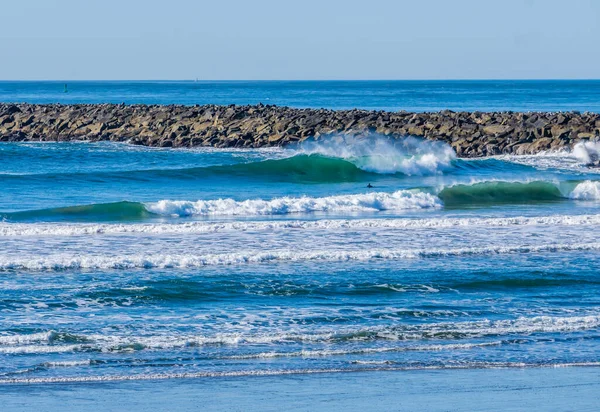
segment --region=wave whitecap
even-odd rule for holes
[[[377,219],[332,219],[310,220],[260,221],[204,222],[126,224],[42,224],[20,223],[0,223],[0,236],[10,237],[27,236],[73,236],[96,235],[129,234],[188,234],[211,233],[238,231],[270,231],[294,229],[309,230],[331,230],[350,229],[354,230],[389,229],[465,228],[486,226],[491,227],[524,226],[567,226],[600,225],[600,213],[591,215],[560,215],[527,217],[522,216],[495,218],[436,218],[416,219],[412,218],[394,219],[381,218]]]
[[[55,271],[89,269],[94,270],[113,269],[117,270],[130,269],[175,268],[194,268],[208,266],[292,262],[323,261],[356,261],[454,257],[488,255],[577,251],[600,251],[600,243],[595,243],[565,244],[494,246],[447,249],[417,249],[413,250],[401,249],[334,250],[324,251],[307,251],[275,250],[267,252],[236,252],[220,254],[193,255],[185,254],[119,255],[85,255],[59,254],[43,256],[0,257],[0,271],[12,270]]]
[[[498,204],[517,204],[559,201],[567,199],[578,200],[600,200],[600,181],[560,182],[537,181],[527,182],[486,181],[468,184],[457,184],[437,189],[420,189],[400,190],[393,192],[374,192],[318,197],[303,196],[299,197],[281,197],[270,199],[258,199],[236,200],[231,198],[193,201],[189,200],[161,200],[157,202],[141,203],[127,201],[5,213],[0,215],[1,219],[7,221],[75,221],[79,222],[118,221],[131,221],[147,219],[159,216],[179,217],[198,216],[263,216],[313,213],[317,212],[335,214],[426,209],[436,209],[444,207],[462,207]],[[0,226],[0,235],[7,232]]]
[[[585,181],[585,182],[578,184],[573,191],[569,194],[569,198],[577,200],[600,200],[600,182],[596,181]]]
[[[514,319],[498,320],[485,319],[472,321],[440,322],[421,324],[402,324],[391,326],[339,327],[335,329],[325,328],[314,330],[290,329],[262,332],[228,332],[184,335],[174,334],[131,336],[98,334],[76,335],[79,345],[71,345],[72,351],[100,351],[105,352],[128,351],[134,348],[138,350],[173,349],[217,345],[265,345],[287,343],[320,343],[331,344],[356,341],[395,341],[410,342],[406,344],[385,347],[293,352],[279,352],[255,353],[244,355],[221,355],[218,359],[242,359],[301,356],[309,354],[315,356],[333,356],[384,352],[457,350],[510,344],[510,340],[474,343],[462,343],[418,344],[431,339],[451,341],[476,338],[495,338],[521,334],[564,333],[595,329],[600,326],[600,316],[594,315],[568,316],[543,316],[522,316]],[[13,346],[0,344],[0,353],[16,352],[21,349],[30,353],[50,351],[54,347],[53,342],[40,341],[35,345]],[[28,335],[12,335],[12,341],[32,342]],[[62,335],[50,330],[49,334]]]
[[[255,199],[240,201],[232,199],[202,200],[194,201],[162,200],[158,202],[146,204],[146,208],[149,212],[161,215],[176,216],[187,216],[198,215],[202,216],[271,215],[277,215],[297,213],[328,212],[338,213],[359,212],[372,212],[376,211],[438,208],[442,206],[439,198],[429,193],[401,190],[392,193],[376,192],[370,193],[321,197],[285,197],[269,200]]]
[[[418,139],[410,136],[402,139],[392,139],[377,135],[373,136],[334,136],[329,139],[303,142],[299,148],[300,153],[321,155],[326,157],[343,159],[350,162],[365,171],[382,174],[400,174],[412,176],[420,176],[438,174],[451,169],[456,156],[454,150],[445,142]]]

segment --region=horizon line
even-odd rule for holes
[[[600,81],[600,78],[455,78],[441,79],[433,78],[411,79],[202,79],[198,78],[184,79],[0,79],[0,82],[98,82],[187,82],[198,83],[202,82],[206,83],[211,82],[289,82],[435,82],[468,81],[476,82],[491,81],[503,82],[518,81]]]

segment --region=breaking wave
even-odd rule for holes
[[[318,197],[281,197],[268,200],[260,199],[235,200],[231,198],[193,201],[185,200],[161,200],[157,202],[142,203],[125,201],[112,203],[86,205],[6,213],[0,215],[1,219],[7,221],[135,221],[160,216],[178,217],[199,216],[261,216],[316,213],[361,213],[426,209],[435,209],[445,207],[462,207],[498,204],[520,204],[559,201],[567,199],[578,200],[600,200],[600,181],[568,182],[557,183],[544,181],[522,182],[489,181],[469,184],[457,184],[439,189],[422,189],[400,190],[393,192],[376,192]],[[6,230],[0,227],[0,236]]]
[[[527,217],[523,216],[494,218],[430,218],[420,219],[410,218],[388,219],[384,218],[374,219],[339,219],[264,221],[204,222],[197,221],[180,223],[104,224],[56,224],[0,223],[0,236],[65,236],[130,234],[188,234],[211,233],[234,231],[270,231],[294,229],[308,230],[373,229],[415,229],[438,228],[496,227],[519,226],[561,226],[600,225],[600,213],[591,215],[559,215]]]
[[[581,200],[600,200],[600,182],[596,181],[585,181],[585,182],[578,184],[575,188],[569,195],[570,199]]]
[[[280,215],[298,213],[327,212],[339,213],[358,212],[373,212],[377,211],[437,208],[442,206],[440,200],[432,194],[413,191],[401,190],[391,193],[377,192],[360,194],[331,196],[318,198],[305,196],[296,198],[292,197],[277,198],[270,200],[257,199],[253,200],[238,201],[231,199],[188,201],[178,201],[164,200],[154,203],[146,204],[147,210],[155,214],[173,216],[209,215],[216,216],[257,215]]]
[[[176,179],[182,180],[191,179],[232,178],[255,179],[282,182],[311,183],[331,183],[364,181],[376,179],[378,174],[409,176],[420,176],[440,174],[453,169],[456,156],[452,148],[447,143],[423,140],[412,137],[400,139],[390,139],[382,136],[352,137],[341,137],[337,136],[318,141],[306,142],[298,146],[273,153],[266,159],[246,159],[241,162],[194,167],[193,165],[181,168],[173,167],[152,169],[147,167],[130,170],[111,169],[90,171],[40,173],[26,174],[0,173],[2,179],[17,180],[39,180],[65,181],[86,179],[121,180],[133,179],[150,181]]]
[[[572,153],[574,157],[579,161],[585,164],[592,164],[600,160],[600,142],[594,141],[587,141],[585,142],[580,142],[574,145]]]
[[[90,269],[94,270],[111,269],[192,268],[207,266],[291,262],[322,261],[355,261],[454,257],[509,254],[577,251],[600,251],[600,243],[591,243],[532,245],[494,246],[448,249],[386,249],[307,251],[277,250],[265,252],[236,252],[220,254],[193,255],[187,254],[144,254],[115,256],[111,255],[89,255],[57,254],[44,256],[0,257],[0,271],[13,270],[54,271]]]
[[[325,140],[307,141],[303,142],[299,148],[300,152],[312,155],[316,154],[332,158],[339,158],[350,162],[365,171],[382,174],[398,174],[422,176],[441,173],[452,168],[452,164],[456,157],[454,150],[445,142],[425,140],[412,137],[406,137],[402,139],[393,139],[377,136],[358,137],[354,136],[334,136]]]
[[[218,355],[218,359],[243,359],[305,356],[334,356],[383,352],[434,351],[447,351],[512,344],[510,340],[497,340],[520,334],[568,333],[595,329],[600,326],[600,316],[595,315],[579,316],[523,316],[513,319],[496,320],[484,319],[471,321],[439,322],[424,324],[400,324],[393,326],[356,326],[320,329],[315,331],[287,330],[260,333],[252,332],[230,332],[211,334],[179,335],[153,335],[131,336],[97,334],[83,335],[76,335],[78,344],[70,345],[73,352],[113,352],[137,350],[177,349],[219,345],[272,345],[296,343],[307,344],[335,344],[349,342],[406,342],[402,345],[390,347],[364,347],[351,349],[315,350],[296,352],[273,352],[232,355]],[[7,342],[0,341],[0,353],[17,353],[21,350],[31,353],[44,353],[54,348],[63,349],[63,345],[56,345],[50,340],[27,339],[31,335],[13,335],[11,340]],[[463,339],[477,339],[492,338],[496,340],[476,343],[463,341]],[[36,345],[14,346],[14,341],[25,342],[35,342]],[[64,334],[50,330],[47,334],[59,337]],[[426,343],[435,338],[439,343]]]

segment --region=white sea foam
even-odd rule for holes
[[[0,346],[0,354],[39,354],[43,353],[47,354],[54,353],[68,353],[80,351],[82,349],[82,345],[27,345],[25,346]]]
[[[56,335],[54,331],[43,332],[30,334],[2,335],[0,335],[0,345],[8,345],[27,344],[45,342],[50,342],[53,338]]]
[[[433,258],[525,253],[563,252],[570,251],[593,251],[600,250],[600,241],[591,243],[502,246],[475,247],[448,249],[382,249],[301,251],[303,250],[274,250],[266,252],[236,252],[220,254],[209,254],[196,256],[185,254],[172,254],[98,255],[53,254],[44,256],[35,255],[14,257],[10,256],[0,256],[0,270],[30,270],[53,271],[91,269],[185,268],[193,268],[206,266],[290,262],[325,261],[367,261],[365,260]]]
[[[600,225],[600,213],[591,215],[558,215],[526,217],[522,216],[493,218],[437,218],[415,219],[411,218],[395,219],[328,219],[304,221],[300,220],[270,221],[195,222],[148,224],[74,224],[12,223],[0,222],[0,236],[73,236],[96,235],[129,234],[193,234],[238,231],[259,231],[292,230],[397,229],[447,228],[527,226],[562,226]]]
[[[327,212],[347,213],[352,212],[371,212],[375,211],[438,208],[442,206],[440,199],[428,193],[401,190],[391,193],[378,192],[359,194],[341,195],[315,198],[306,196],[302,197],[285,197],[268,200],[257,199],[240,201],[228,199],[188,201],[166,200],[146,204],[146,209],[152,213],[170,216],[179,216],[208,215],[212,216],[263,215],[278,215],[296,213]]]
[[[584,142],[580,142],[575,145],[572,152],[575,158],[581,162],[585,164],[590,164],[600,160],[600,142],[594,141],[586,141]]]
[[[431,351],[439,352],[440,351],[465,350],[476,348],[495,346],[503,345],[503,342],[498,341],[496,342],[472,343],[456,344],[420,345],[384,347],[370,348],[365,348],[350,350],[306,350],[291,352],[265,352],[241,355],[224,356],[220,359],[259,359],[295,357],[325,357],[336,356],[359,355],[378,354],[394,352],[401,352],[422,351],[426,352]]]
[[[578,184],[573,191],[569,194],[569,198],[577,200],[600,200],[600,182],[596,181],[587,181]]]
[[[46,367],[56,368],[59,367],[68,367],[87,366],[91,364],[91,360],[87,359],[89,360],[71,361],[57,361],[45,362],[43,365]]]
[[[403,139],[391,139],[381,136],[373,135],[362,137],[337,135],[323,140],[304,142],[299,150],[301,153],[312,154],[320,154],[325,156],[341,158],[350,161],[360,168],[367,171],[386,174],[401,173],[407,175],[415,175],[419,176],[437,174],[451,168],[456,155],[454,151],[447,143],[407,137]]]
[[[92,335],[80,336],[81,340],[85,340],[86,344],[61,345],[45,344],[0,346],[0,353],[9,354],[30,354],[88,352],[127,352],[145,350],[168,350],[217,345],[251,346],[258,345],[276,345],[293,343],[314,344],[331,344],[341,342],[404,342],[399,346],[362,347],[354,349],[314,349],[288,352],[276,351],[232,355],[216,356],[220,359],[244,359],[290,357],[319,357],[415,351],[442,351],[469,350],[474,348],[513,344],[512,340],[497,340],[485,342],[460,342],[460,340],[478,338],[496,338],[521,334],[565,333],[597,329],[600,325],[600,316],[594,315],[565,317],[551,316],[520,317],[515,319],[454,322],[444,322],[425,324],[400,324],[395,326],[345,327],[312,331],[283,330],[275,332],[257,333],[229,332],[207,335],[170,335],[142,336]],[[455,343],[417,344],[430,339],[454,341]],[[78,366],[70,363],[64,366]]]

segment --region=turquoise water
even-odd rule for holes
[[[359,139],[312,141],[298,146],[265,150],[155,149],[111,143],[0,143],[0,385],[191,378],[215,379],[345,372],[446,369],[535,368],[546,366],[597,366],[600,331],[600,241],[600,173],[585,163],[600,150],[596,143],[578,144],[572,152],[459,160],[449,146],[408,137],[394,142],[378,135]],[[45,82],[26,100],[37,101],[54,98]],[[458,94],[452,96],[464,108],[477,103]],[[582,92],[573,101],[584,106],[588,95]],[[558,92],[550,101],[559,106],[564,98]],[[448,104],[443,98],[424,110]],[[365,97],[365,108],[377,98]],[[495,96],[483,94],[491,106]],[[176,89],[184,94],[190,84]]]
[[[281,149],[255,150],[180,150],[143,148],[111,143],[9,143],[1,145],[0,235],[3,247],[0,256],[0,382],[48,382],[255,375],[394,369],[528,367],[555,365],[597,365],[600,289],[598,249],[600,174],[582,163],[579,152],[534,156],[461,160],[446,145],[409,138],[394,142],[375,136],[365,140],[349,140],[342,144],[325,141]],[[578,150],[594,151],[593,144]]]

